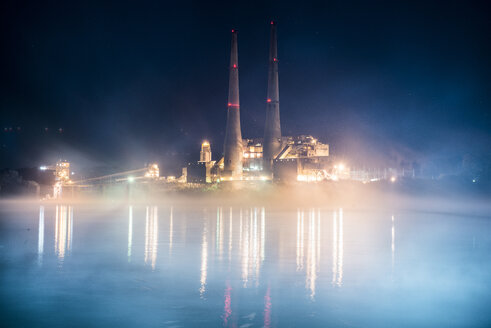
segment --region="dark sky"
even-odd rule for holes
[[[0,98],[2,133],[1,167],[40,165],[63,157],[80,164],[132,166],[158,159],[168,166],[170,159],[198,159],[200,142],[206,138],[211,141],[214,154],[221,153],[226,115],[230,29],[238,28],[242,133],[244,137],[261,137],[263,133],[267,76],[269,20],[278,21],[280,72],[280,106],[283,134],[312,134],[331,144],[333,153],[350,156],[370,154],[378,159],[396,155],[409,160],[489,152],[491,128],[490,103],[491,14],[489,2],[457,1],[403,1],[371,2],[328,1],[316,2],[286,0],[275,3],[260,2],[162,1],[94,1],[3,1],[0,10],[1,38],[1,74]]]

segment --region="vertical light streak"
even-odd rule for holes
[[[169,253],[170,257],[172,255],[173,241],[173,209],[172,205],[170,209],[169,230]]]
[[[247,286],[249,275],[249,223],[248,225],[249,221],[247,218],[244,220],[244,228],[243,226],[244,233],[242,253],[242,277],[244,288],[247,288]],[[246,216],[247,217],[247,213]]]
[[[148,261],[149,247],[149,225],[150,209],[148,205],[146,208],[146,215],[145,234],[145,254],[144,259],[145,265]]]
[[[332,265],[332,284],[335,285],[337,276],[337,260],[338,262],[337,255],[338,257],[337,248],[338,243],[337,238],[337,215],[336,210],[333,214],[333,244]]]
[[[158,244],[158,209],[156,205],[151,207],[147,207],[146,225],[145,244],[145,261],[146,265],[150,260],[152,270],[155,270],[157,256]]]
[[[229,215],[229,227],[228,246],[228,257],[229,267],[231,263],[232,251],[233,233],[233,221],[232,223],[233,212],[232,208],[230,208]]]
[[[229,320],[232,313],[231,304],[231,295],[232,287],[231,287],[229,282],[227,280],[226,286],[227,286],[225,290],[224,297],[224,313],[222,317],[223,319],[223,326],[226,327],[228,326],[228,320]]]
[[[264,327],[267,328],[271,327],[271,305],[272,307],[270,292],[270,288],[268,285],[268,288],[264,297]]]
[[[317,248],[317,242],[316,235],[317,237],[315,211],[311,210],[309,213],[309,223],[308,238],[307,259],[306,278],[305,285],[306,283],[306,288],[310,290],[310,297],[313,302],[315,295],[316,282],[317,276],[317,256],[316,252]]]
[[[60,206],[60,221],[58,235],[58,239],[59,243],[58,248],[59,257],[60,259],[64,259],[66,248],[66,206]]]
[[[41,266],[42,264],[43,255],[44,249],[44,206],[40,206],[39,216],[38,237],[38,265]]]
[[[220,207],[221,208],[217,208],[217,215],[216,236],[216,247],[218,250],[219,255],[219,259],[221,262],[223,255],[223,231],[222,208]]]
[[[56,206],[55,241],[55,253],[57,254],[60,261],[63,262],[66,254],[67,248],[70,248],[71,232],[71,214],[69,218],[69,214],[73,212],[69,212],[67,206]]]
[[[242,209],[240,209],[239,216],[239,251],[241,255],[242,249],[243,231],[243,226],[242,213]]]
[[[58,254],[58,241],[59,223],[59,207],[60,206],[56,205],[55,212],[55,246],[54,244],[55,249],[55,253]]]
[[[343,210],[341,207],[339,210],[339,249],[338,276],[337,285],[340,286],[342,285],[343,275],[343,247],[344,249],[343,240]]]
[[[297,234],[296,253],[296,270],[299,271],[301,267],[300,262],[300,225],[301,221],[300,216],[301,216],[300,209],[297,209]]]
[[[131,262],[132,251],[132,247],[133,227],[133,208],[130,204],[129,209],[129,211],[128,216],[129,214],[128,239],[128,251],[127,249],[128,262]]]
[[[394,271],[395,255],[395,219],[393,214],[391,218],[392,223],[391,232],[391,257],[392,275]]]
[[[253,231],[253,263],[255,268],[256,281],[256,285],[258,285],[259,274],[260,264],[259,260],[260,261],[258,241],[258,231],[257,208],[254,208],[254,212]]]
[[[304,258],[304,211],[302,210],[303,211],[298,210],[297,215],[297,267],[297,271],[303,270]]]
[[[199,291],[200,293],[200,297],[203,298],[206,290],[207,276],[207,271],[208,249],[208,243],[207,239],[208,229],[208,221],[206,217],[203,224],[202,240],[201,261],[201,265],[200,274],[201,272],[200,281],[200,287]]]
[[[71,252],[72,248],[73,238],[73,208],[71,205],[69,208],[69,214],[70,228],[68,232],[69,234],[69,241],[68,248]]]
[[[317,218],[317,261],[318,265],[320,265],[320,261],[321,245],[320,239],[321,241],[321,214],[320,209],[318,209]]]
[[[261,261],[264,261],[265,255],[265,211],[264,206],[261,211]]]

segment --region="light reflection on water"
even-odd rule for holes
[[[156,206],[131,206],[107,210],[81,206],[43,205],[31,212],[19,211],[14,218],[3,214],[2,241],[2,298],[19,299],[11,304],[31,303],[30,309],[41,316],[46,324],[79,318],[79,310],[95,306],[84,320],[102,325],[118,324],[123,326],[144,325],[219,325],[235,327],[314,326],[361,326],[398,325],[404,319],[402,326],[444,324],[450,322],[443,316],[453,296],[454,311],[451,322],[469,323],[482,304],[489,300],[489,261],[491,243],[489,220],[462,218],[426,215],[424,221],[415,214],[383,212],[365,213],[341,209],[300,208],[295,211],[270,210],[260,207],[235,208],[231,207],[187,208]],[[34,244],[21,242],[24,238],[31,238],[27,229],[22,238],[11,226],[32,224],[36,229]],[[53,317],[55,309],[48,305],[64,296],[67,307],[62,319]],[[30,253],[36,254],[37,273],[29,269],[30,263],[20,260]],[[116,313],[108,318],[103,308],[109,304]],[[26,287],[21,291],[8,288],[7,282]],[[54,253],[43,247],[50,239],[54,244]],[[396,245],[396,214],[398,219],[398,237]],[[458,287],[461,294],[451,292]],[[433,281],[436,274],[440,282]]]
[[[55,251],[60,261],[61,265],[64,261],[65,257],[72,247],[73,225],[73,208],[70,206],[66,206],[62,205],[60,206],[56,206],[55,229],[55,241],[54,243]]]

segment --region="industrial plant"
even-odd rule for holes
[[[333,171],[334,165],[329,157],[329,145],[321,142],[312,136],[307,135],[295,136],[282,136],[280,118],[279,77],[279,63],[277,47],[277,24],[273,21],[271,25],[269,55],[268,82],[264,131],[263,138],[242,139],[240,118],[239,79],[238,46],[237,31],[232,29],[232,35],[229,74],[229,87],[227,109],[227,119],[223,152],[223,157],[215,161],[212,160],[210,145],[208,141],[203,142],[199,161],[195,163],[189,163],[183,172],[188,182],[209,183],[243,180],[310,181],[335,180],[346,176],[345,172]]]
[[[69,195],[91,193],[97,190],[105,193],[112,189],[123,190],[128,197],[135,190],[150,190],[154,191],[167,188],[171,185],[180,188],[192,188],[209,184],[271,181],[285,183],[305,183],[326,181],[353,180],[365,183],[382,180],[395,182],[398,176],[413,176],[415,171],[407,172],[390,169],[372,171],[351,169],[345,161],[335,160],[330,154],[329,145],[310,135],[282,136],[280,118],[279,77],[279,63],[277,45],[277,24],[273,20],[270,25],[270,39],[267,96],[265,100],[265,112],[264,135],[256,138],[243,139],[241,130],[239,84],[238,39],[237,30],[231,29],[231,41],[227,111],[223,152],[223,156],[212,158],[212,145],[206,140],[202,142],[198,161],[187,163],[180,176],[160,176],[158,163],[149,163],[143,168],[96,177],[84,178],[77,180],[71,180],[70,163],[66,161],[59,161],[56,165],[40,167],[44,170],[52,171],[54,176],[54,188],[51,197],[58,198]]]

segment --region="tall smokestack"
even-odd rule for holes
[[[232,29],[231,54],[230,64],[229,87],[226,132],[224,146],[224,175],[233,179],[240,179],[242,176],[242,141],[240,123],[239,89],[238,64],[237,35],[237,31]]]
[[[277,40],[276,23],[272,20],[271,25],[270,52],[269,57],[268,86],[265,128],[263,156],[263,166],[265,171],[272,172],[272,161],[281,149],[281,132],[279,108],[278,58],[277,51]]]

